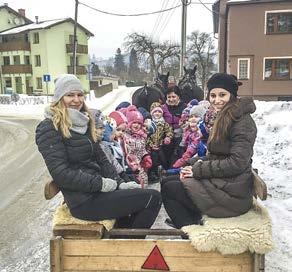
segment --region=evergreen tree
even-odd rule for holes
[[[121,49],[119,47],[116,52],[114,63],[114,70],[117,75],[121,75],[126,69],[124,61],[124,57],[121,53]]]
[[[128,75],[130,80],[135,80],[139,72],[138,63],[138,59],[136,50],[133,47],[130,52],[129,62],[129,66]]]
[[[92,68],[91,69],[93,77],[94,76],[99,76],[101,72],[98,65],[94,63],[92,63]]]

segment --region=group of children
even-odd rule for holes
[[[121,178],[127,181],[133,181],[139,183],[143,189],[150,181],[158,181],[158,167],[163,164],[163,147],[171,144],[174,135],[171,125],[166,122],[163,116],[163,107],[158,102],[154,102],[151,106],[150,113],[142,108],[137,108],[133,105],[127,102],[121,102],[112,113],[106,116],[99,110],[91,110],[94,120],[101,146],[108,159],[114,166]],[[210,105],[208,101],[198,101],[195,99],[190,101],[182,113],[179,124],[183,135],[180,144],[180,148],[182,156],[176,160],[170,168],[179,169],[187,164],[189,158],[197,155],[203,157],[206,153],[206,146],[208,135],[216,117],[216,111]]]

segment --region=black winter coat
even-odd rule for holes
[[[107,177],[121,181],[117,173],[106,157],[99,144],[94,142],[91,137],[88,129],[84,136],[73,131],[70,131],[72,137],[68,139],[64,138],[60,131],[56,131],[51,120],[49,119],[45,119],[37,126],[36,133],[36,144],[45,161],[47,167],[54,181],[58,186],[62,192],[66,203],[70,209],[76,207],[86,201],[94,194],[100,192],[102,185],[102,177]]]
[[[229,134],[226,140],[220,142],[220,144],[209,143],[208,148],[209,154],[205,160],[201,162],[194,162],[193,169],[194,178],[187,179],[183,182],[188,194],[192,200],[201,211],[204,214],[214,217],[230,217],[237,216],[246,212],[251,208],[253,195],[253,182],[251,170],[251,158],[253,154],[253,148],[257,131],[255,123],[250,114],[254,112],[256,108],[251,97],[240,98],[239,105],[235,112],[237,120],[232,123]]]

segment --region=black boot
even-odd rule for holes
[[[151,184],[157,183],[159,182],[159,178],[158,175],[154,172],[156,171],[150,171],[148,174],[148,183]]]

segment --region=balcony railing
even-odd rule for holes
[[[81,54],[88,54],[88,46],[86,45],[77,44],[76,53]],[[66,52],[69,53],[73,53],[73,45],[71,44],[66,44]]]
[[[32,74],[32,66],[30,65],[4,65],[6,66],[2,66],[2,73],[5,74],[16,74],[21,73]]]
[[[79,75],[86,75],[87,73],[86,67],[84,66],[76,66],[76,74]],[[73,74],[73,66],[67,66],[68,70],[67,68],[69,74]]]
[[[23,41],[12,41],[14,42],[0,43],[0,52],[13,51],[31,51],[30,47],[30,43]]]

